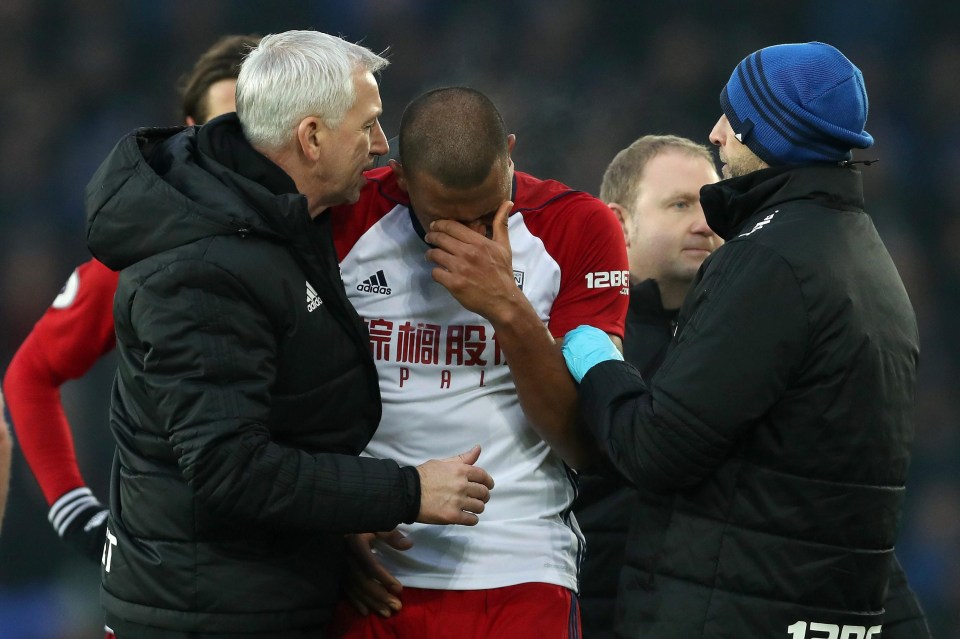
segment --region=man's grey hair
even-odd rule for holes
[[[355,102],[354,74],[358,72],[376,73],[390,63],[385,58],[364,47],[321,32],[305,30],[296,30],[265,36],[243,61],[237,81],[236,99],[238,116],[245,135],[252,145],[258,148],[276,150],[287,144],[294,134],[294,128],[303,118],[313,115],[320,117],[329,128],[336,129]]]

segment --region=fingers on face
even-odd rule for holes
[[[508,200],[503,202],[494,217],[493,224],[493,238],[496,242],[508,238],[508,219],[514,203]]]
[[[429,229],[428,238],[431,234],[438,236],[437,239],[441,240],[445,237],[453,241],[464,243],[471,243],[477,240],[477,233],[470,228],[467,224],[454,220],[440,219],[432,222]]]
[[[477,235],[461,224],[448,221],[434,222],[429,231],[425,234],[424,239],[427,243],[449,253],[460,253],[467,247],[470,236]],[[444,226],[439,227],[440,223]],[[448,232],[448,229],[454,232]]]
[[[427,250],[425,255],[427,260],[449,271],[453,266],[455,262],[455,258],[453,254],[446,250],[441,248],[432,248]]]
[[[433,268],[431,273],[433,280],[451,291],[457,291],[461,289],[462,285],[462,278],[441,267]]]
[[[442,266],[448,270],[452,270],[460,264],[468,265],[478,265],[485,264],[491,260],[496,259],[497,255],[477,245],[469,244],[455,240],[450,240],[449,236],[444,236],[449,240],[437,243],[427,240],[434,246],[426,251],[425,256],[427,260]]]

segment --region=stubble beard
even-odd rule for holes
[[[728,177],[739,177],[761,170],[766,166],[760,158],[752,154],[750,154],[732,161],[728,160],[724,166],[725,172],[729,173]]]

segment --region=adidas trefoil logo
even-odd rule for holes
[[[309,282],[306,282],[306,299],[308,312],[312,312],[318,308],[323,302],[315,290]]]
[[[370,292],[385,295],[389,295],[393,292],[387,283],[383,269],[379,271],[356,286],[357,290],[361,292]]]

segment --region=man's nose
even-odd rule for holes
[[[696,234],[707,235],[713,234],[713,232],[706,221],[703,211],[698,207],[698,211],[690,231]]]
[[[712,144],[719,146],[723,145],[723,124],[726,117],[725,115],[721,115],[711,131],[709,135],[709,139]]]
[[[389,144],[382,128],[378,121],[374,128],[371,141],[370,154],[379,156],[386,155],[389,151]]]
[[[696,214],[692,225],[690,229],[690,233],[710,237],[716,235],[705,219],[705,215],[702,208],[698,203],[695,208]]]

